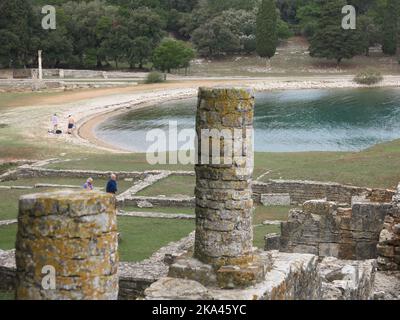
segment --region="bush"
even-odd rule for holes
[[[379,71],[371,70],[365,70],[367,71],[363,71],[356,75],[356,76],[354,79],[355,82],[359,84],[367,85],[371,85],[376,84],[382,81],[383,80],[383,76],[382,75]]]
[[[145,82],[148,84],[155,83],[161,83],[165,81],[164,74],[163,74],[159,72],[150,72],[147,77]]]

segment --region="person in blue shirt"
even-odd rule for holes
[[[118,190],[117,183],[117,178],[115,174],[112,174],[109,181],[108,182],[106,188],[106,192],[112,194],[116,194]]]

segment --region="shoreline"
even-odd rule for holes
[[[74,138],[82,143],[87,143],[94,147],[116,153],[135,153],[135,152],[118,147],[98,138],[95,133],[95,128],[109,118],[129,111],[142,109],[160,103],[170,102],[195,97],[197,94],[198,85],[187,89],[187,92],[177,96],[175,90],[166,90],[161,92],[161,97],[156,97],[160,92],[154,93],[156,96],[153,101],[141,101],[133,102],[128,106],[124,104],[120,106],[114,106],[113,110],[104,111],[93,114],[79,121],[75,131]],[[328,89],[341,89],[386,88],[393,88],[400,87],[400,77],[394,76],[387,76],[380,84],[371,86],[359,85],[353,82],[351,77],[345,77],[348,79],[340,79],[324,78],[312,80],[292,80],[288,79],[254,80],[240,80],[240,87],[248,87],[258,92],[262,92],[286,90]],[[223,85],[238,85],[239,80],[235,79],[223,83]],[[221,83],[215,83],[210,86],[221,86]]]

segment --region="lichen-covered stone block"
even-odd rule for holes
[[[251,188],[251,183],[254,163],[253,154],[252,127],[254,108],[254,98],[251,90],[243,89],[213,88],[200,88],[196,122],[198,154],[199,163],[195,166],[196,176],[196,235],[194,253],[194,257],[202,262],[220,266],[225,265],[231,265],[233,260],[246,262],[251,259],[253,250],[253,235],[252,222],[253,202]]]
[[[115,199],[112,195],[96,192],[85,192],[61,191],[59,192],[28,195],[21,197],[19,204],[18,229],[16,247],[16,256],[17,276],[16,299],[49,300],[65,300],[74,299],[101,300],[118,299],[118,241]],[[49,287],[43,286],[44,270],[49,267],[54,271],[54,281],[55,287]]]

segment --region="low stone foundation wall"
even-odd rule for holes
[[[195,300],[315,300],[368,300],[374,298],[374,283],[376,271],[376,260],[356,261],[345,261],[334,258],[325,258],[320,263],[318,257],[307,254],[283,253],[276,251],[268,252],[272,262],[271,268],[267,273],[263,282],[247,288],[226,290],[202,285],[197,281],[167,277],[160,279],[145,290],[146,300],[174,300],[178,299]]]
[[[383,227],[385,218],[392,210],[392,204],[388,203],[373,203],[369,202],[353,204],[352,208],[343,207],[334,202],[319,200],[312,200],[304,203],[302,210],[295,209],[290,211],[288,221],[281,224],[280,250],[286,252],[296,252],[309,253],[324,257],[331,256],[349,260],[375,259],[377,256],[377,246],[379,239],[379,235]],[[276,241],[272,238],[266,238],[266,247],[273,246],[271,249],[276,249]]]
[[[256,203],[262,203],[262,199],[263,195],[269,195],[271,198],[274,194],[281,199],[289,198],[292,205],[298,205],[310,200],[321,199],[343,203],[351,204],[353,197],[364,196],[374,202],[390,202],[395,192],[394,190],[374,189],[343,185],[336,183],[329,183],[309,181],[281,180],[271,180],[265,183],[261,182],[253,182],[252,188],[253,190],[253,197]]]
[[[21,167],[11,173],[4,175],[1,179],[5,181],[15,180],[27,178],[50,177],[67,178],[74,178],[91,177],[95,179],[104,178],[109,178],[112,173],[116,174],[119,179],[125,179],[130,178],[135,180],[144,179],[151,175],[157,175],[161,173],[157,171],[139,172],[129,172],[119,171],[119,172],[87,170],[66,170],[50,169],[26,166],[27,167]]]
[[[396,271],[400,270],[400,185],[399,185],[397,193],[393,199],[393,209],[391,213],[385,218],[384,225],[383,229],[380,234],[379,243],[377,248],[378,252],[378,265],[380,270],[389,271]]]
[[[145,202],[150,204],[154,207],[178,207],[195,208],[195,197],[183,197],[179,198],[165,197],[156,197],[134,196],[131,197],[127,197],[122,200],[118,201],[118,206],[122,208],[125,206],[133,206],[138,207],[139,204]]]

